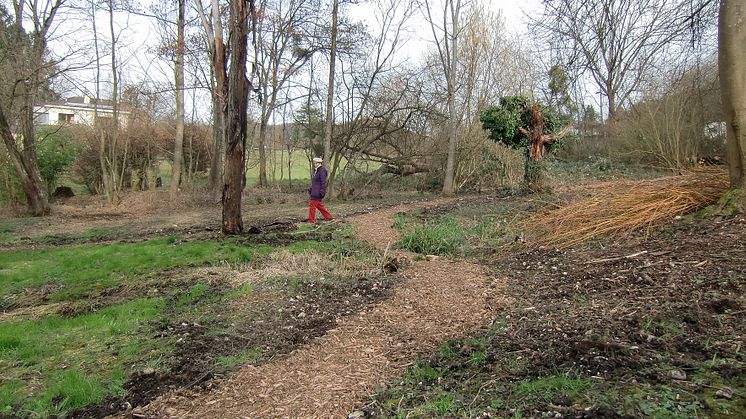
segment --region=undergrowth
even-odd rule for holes
[[[352,299],[364,290],[352,278],[364,278],[380,262],[378,253],[354,239],[350,227],[341,223],[295,234],[233,237],[216,240],[186,240],[178,236],[139,242],[72,246],[50,248],[0,251],[0,298],[7,316],[0,318],[0,416],[39,417],[65,416],[78,409],[103,403],[119,396],[129,401],[127,381],[135,377],[166,379],[174,374],[188,374],[199,363],[195,373],[224,373],[292,347],[297,336],[279,328],[299,303],[314,298]],[[237,279],[255,270],[271,279],[255,282]],[[4,239],[17,240],[11,225],[3,228]],[[107,228],[86,231],[86,238],[108,233]],[[276,325],[265,331],[255,327],[253,321]],[[207,356],[184,364],[183,357],[194,357],[196,353]],[[309,264],[319,265],[319,270],[310,275]],[[193,381],[195,377],[183,375],[183,380]],[[278,244],[251,243],[262,240]],[[288,296],[299,299],[290,303]]]

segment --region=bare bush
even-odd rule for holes
[[[723,139],[706,131],[707,125],[718,124],[722,119],[719,103],[719,94],[716,67],[712,64],[703,68],[694,68],[687,71],[677,79],[666,83],[661,87],[650,87],[646,97],[621,115],[613,134],[619,141],[611,151],[621,154],[622,159],[677,171],[693,166],[704,156],[722,156],[724,152],[724,144]]]

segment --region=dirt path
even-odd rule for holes
[[[133,413],[149,417],[346,417],[378,387],[401,374],[417,353],[429,353],[445,340],[464,335],[486,324],[492,315],[490,309],[508,302],[503,296],[504,281],[499,278],[490,278],[479,265],[440,257],[432,261],[416,260],[413,254],[396,251],[398,257],[410,260],[401,272],[405,279],[390,299],[352,316],[341,319],[336,328],[317,340],[265,365],[245,367],[229,379],[219,384],[219,388],[206,394],[170,393],[161,397],[146,407]],[[397,231],[391,227],[395,213],[448,202],[441,200],[413,205],[404,205],[349,218],[358,236],[383,250],[397,240]]]

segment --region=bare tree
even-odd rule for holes
[[[392,130],[402,130],[403,126],[390,123],[397,112],[407,113],[410,106],[402,104],[402,98],[409,97],[410,93],[418,90],[406,82],[399,84],[399,73],[403,73],[402,79],[410,80],[411,76],[396,59],[396,54],[406,37],[406,27],[414,11],[413,3],[393,0],[374,1],[374,15],[378,25],[374,30],[378,33],[371,37],[358,35],[360,52],[356,53],[348,53],[340,57],[340,97],[336,100],[341,109],[337,133],[333,137],[331,155],[329,163],[330,170],[329,183],[332,188],[340,171],[342,158],[346,157],[348,170],[352,168],[361,155],[369,155],[374,144]],[[375,153],[387,157],[389,153]]]
[[[250,83],[246,76],[248,51],[247,45],[249,29],[249,18],[252,18],[252,31],[256,30],[254,0],[235,0],[230,3],[230,51],[231,57],[228,78],[228,95],[227,108],[225,172],[222,199],[223,206],[222,221],[222,233],[227,234],[240,234],[243,230],[243,224],[241,206],[242,195],[244,184],[245,153],[247,133],[247,113],[249,89]]]
[[[728,160],[731,185],[733,189],[740,189],[740,198],[738,204],[741,210],[746,210],[746,48],[746,28],[743,23],[746,19],[746,6],[742,0],[721,0],[719,16],[719,67],[723,108],[726,121],[727,147]]]
[[[312,35],[305,32],[315,20],[312,4],[307,0],[292,0],[287,2],[274,0],[263,0],[260,7],[261,13],[256,32],[257,36],[256,61],[259,74],[259,87],[262,100],[259,121],[258,151],[259,157],[259,186],[268,186],[267,173],[267,158],[266,154],[268,123],[273,112],[283,104],[277,101],[279,93],[320,47]]]
[[[213,107],[213,129],[214,147],[210,165],[210,170],[208,182],[210,191],[215,195],[217,195],[221,178],[221,170],[220,165],[222,158],[225,142],[225,119],[227,91],[226,70],[227,56],[223,39],[223,25],[221,17],[219,0],[211,0],[211,5],[208,16],[201,0],[195,0],[196,8],[206,34],[212,64],[211,66],[212,82],[211,91]]]
[[[434,8],[431,4],[431,0],[425,0],[425,8],[426,16],[431,28],[446,82],[448,106],[448,134],[447,161],[445,171],[445,175],[442,192],[446,195],[454,194],[454,177],[456,164],[457,132],[459,121],[457,117],[456,102],[456,85],[459,37],[461,33],[460,20],[460,15],[462,8],[462,0],[443,0],[442,7],[442,23],[436,21],[433,15]]]
[[[333,106],[336,60],[338,13],[339,0],[332,0],[333,4],[332,12],[331,41],[329,56],[329,73],[327,90],[326,113],[324,136],[324,161],[329,162],[331,158],[331,147],[333,123]],[[333,191],[329,191],[330,197]]]
[[[64,4],[66,0],[54,0],[29,2],[22,0],[12,0],[14,16],[10,17],[2,4],[0,35],[3,46],[2,51],[4,90],[3,97],[0,101],[0,133],[27,199],[30,213],[35,216],[47,214],[50,209],[46,188],[41,178],[36,155],[33,107],[41,92],[48,83],[50,74],[56,63],[47,59],[47,42],[57,13]],[[19,127],[20,141],[16,139],[12,128],[16,120]],[[24,25],[29,22],[33,27],[28,31]]]
[[[632,99],[646,73],[660,60],[665,49],[676,39],[684,40],[687,30],[688,0],[545,0],[544,15],[533,20],[532,25],[539,29],[561,49],[565,49],[569,64],[587,71],[606,98],[607,110],[610,120],[614,118],[619,107]]]
[[[170,188],[170,194],[173,199],[180,189],[183,159],[184,127],[184,57],[185,5],[185,0],[177,0],[178,5],[177,30],[177,36],[174,67],[175,83],[176,113],[176,127],[174,151],[172,170],[172,176]]]
[[[117,53],[119,35],[116,30],[114,15],[118,7],[115,0],[106,0],[104,4],[109,17],[109,50],[111,81],[111,101],[112,116],[110,120],[99,118],[98,109],[102,102],[101,95],[101,72],[102,68],[97,26],[95,20],[95,14],[99,4],[92,2],[91,9],[93,25],[96,69],[96,97],[94,101],[94,123],[99,139],[99,163],[101,171],[104,192],[109,203],[115,205],[119,203],[122,189],[124,185],[124,173],[126,168],[128,141],[120,145],[119,130],[120,126],[119,101],[119,83],[121,76]]]

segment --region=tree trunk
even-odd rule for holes
[[[40,21],[34,9],[34,22],[36,29],[31,39],[23,28],[24,12],[24,4],[14,2],[15,12],[15,24],[9,32],[17,49],[22,48],[20,52],[16,51],[15,60],[13,71],[18,73],[10,75],[11,79],[16,78],[14,94],[20,98],[20,111],[19,118],[22,149],[11,131],[5,111],[0,104],[0,132],[20,181],[27,200],[29,212],[34,216],[39,216],[48,214],[50,210],[47,189],[41,177],[36,152],[36,143],[33,119],[33,107],[41,81],[38,70],[42,64],[46,50],[46,34],[55,12],[45,15],[48,20]],[[32,41],[30,48],[25,47],[30,38]],[[53,6],[55,11],[60,3],[58,2]]]
[[[450,57],[447,57],[447,63],[442,63],[449,67],[446,73],[448,96],[449,120],[449,128],[447,158],[443,188],[442,193],[445,195],[450,195],[454,193],[454,177],[456,169],[456,153],[458,140],[457,133],[458,122],[455,102],[456,98],[456,72],[458,61],[457,48],[458,50],[459,14],[461,5],[460,0],[452,0],[449,2],[451,17],[451,22]],[[454,5],[454,1],[459,1]],[[449,37],[446,33],[445,38]]]
[[[172,199],[176,197],[180,189],[183,160],[184,122],[184,36],[185,14],[185,0],[178,0],[177,37],[177,43],[175,65],[175,86],[176,108],[176,133],[172,171],[172,178],[170,188],[170,195]]]
[[[269,185],[267,177],[266,145],[267,128],[268,123],[263,116],[260,122],[258,145],[259,171],[259,187],[266,187]]]
[[[545,189],[544,174],[545,169],[544,164],[544,160],[533,158],[530,149],[527,149],[526,152],[524,166],[524,176],[523,183],[521,187],[525,193],[531,193],[540,192]]]
[[[746,210],[746,48],[746,29],[743,22],[746,18],[746,4],[741,0],[721,0],[719,16],[719,70],[723,111],[725,116],[727,139],[727,155],[730,179],[732,188],[741,190],[739,204],[741,210]]]
[[[227,234],[240,234],[243,230],[241,203],[244,184],[245,150],[247,131],[247,112],[249,85],[246,75],[247,59],[248,17],[254,10],[253,2],[249,0],[237,0],[230,3],[230,25],[231,29],[230,46],[231,55],[229,75],[226,135],[227,143],[225,161],[225,178],[222,195],[223,208],[222,221],[222,233]]]
[[[109,176],[109,184],[111,189],[111,193],[107,195],[110,204],[117,205],[120,200],[120,193],[122,185],[122,181],[119,177],[118,155],[117,154],[119,121],[118,116],[118,79],[116,57],[116,42],[117,38],[115,33],[114,18],[114,0],[109,0],[109,24],[111,44],[111,62],[112,84],[112,124],[110,128],[110,136],[111,140],[108,148],[107,171],[103,176]]]
[[[529,193],[542,191],[545,189],[544,180],[544,157],[546,145],[564,137],[571,127],[569,125],[559,132],[551,135],[544,134],[544,119],[537,102],[532,104],[531,113],[531,122],[530,131],[522,127],[517,129],[527,138],[526,160],[525,158],[523,189]]]
[[[224,101],[218,97],[217,86],[216,82],[215,91],[213,94],[213,140],[214,140],[212,157],[210,163],[210,171],[208,181],[208,185],[211,195],[216,199],[219,195],[220,188],[219,186],[222,182],[222,173],[221,166],[223,159],[225,140],[225,130],[223,105]]]
[[[221,167],[226,139],[225,135],[226,101],[227,90],[226,79],[226,53],[223,42],[223,28],[220,13],[219,0],[211,0],[211,24],[203,13],[201,2],[197,0],[198,11],[203,19],[203,25],[211,42],[210,49],[212,64],[212,73],[214,84],[212,93],[213,109],[213,134],[214,142],[208,182],[211,195],[216,199],[221,191],[219,186],[223,181]]]
[[[29,210],[33,216],[40,216],[48,214],[50,210],[49,202],[45,188],[43,184],[38,166],[34,149],[24,149],[22,152],[18,150],[15,139],[11,131],[3,109],[2,104],[0,104],[0,132],[20,181],[22,187],[26,196]],[[27,143],[25,137],[23,143]]]
[[[331,157],[331,144],[333,124],[333,102],[334,94],[335,72],[336,49],[337,37],[338,0],[333,0],[331,36],[331,44],[329,64],[328,86],[327,93],[326,110],[324,134],[324,153],[323,157],[325,164],[329,164]],[[331,196],[332,183],[330,182],[328,186],[329,190],[327,195]]]

